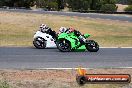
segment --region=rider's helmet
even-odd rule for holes
[[[68,31],[68,33],[71,33],[75,31],[76,30],[72,27],[70,27]]]
[[[44,24],[41,24],[40,27],[40,29],[48,25]]]
[[[59,33],[65,33],[67,29],[66,27],[62,27],[59,29]]]
[[[40,27],[41,32],[45,32],[50,28],[45,24],[41,24]]]

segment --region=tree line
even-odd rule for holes
[[[86,11],[91,10],[99,10],[106,11],[104,10],[109,11],[116,11],[118,7],[115,4],[119,1],[121,0],[0,0],[0,6],[18,7],[22,7],[29,8],[35,5],[38,8],[45,8],[49,10],[57,10],[64,9],[64,7],[68,7],[69,8],[73,11],[79,11],[88,10]],[[127,0],[129,4],[132,4],[132,0]]]

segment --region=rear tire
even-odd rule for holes
[[[87,40],[86,47],[89,52],[97,52],[99,49],[99,47],[98,43],[93,40]]]
[[[71,50],[71,45],[69,41],[64,39],[62,40],[58,40],[56,44],[57,44],[57,48],[62,52],[70,52]]]
[[[41,49],[45,49],[46,47],[46,42],[42,37],[38,37],[34,39],[33,44],[36,48]]]

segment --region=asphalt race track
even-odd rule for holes
[[[132,67],[132,48],[102,48],[97,52],[60,52],[56,49],[36,49],[32,47],[0,47],[0,68],[5,69],[9,68],[17,69],[21,68],[22,69],[27,68],[25,69],[30,69],[47,68],[72,68],[80,66],[90,68],[97,68],[104,67],[102,68],[117,67]]]
[[[39,11],[28,10],[20,9],[15,9],[9,10],[11,9],[7,10],[9,9],[0,9],[0,11],[6,11],[15,12],[30,13],[45,14],[61,15],[68,16],[72,16],[83,17],[88,18],[86,17],[95,18],[105,19],[116,20],[123,21],[132,22],[132,16],[128,15],[130,16],[120,15],[116,16],[111,14],[108,15],[104,14],[88,13],[84,13],[72,12],[64,12],[50,11],[41,11],[43,10]]]

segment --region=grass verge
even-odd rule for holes
[[[27,13],[7,12],[1,11],[0,14],[0,46],[32,46],[32,40],[34,33],[37,31],[40,24],[44,23],[48,25],[54,30],[58,32],[58,29],[62,26],[69,27],[73,27],[77,29],[81,32],[84,33],[88,33],[92,35],[91,38],[92,39],[96,40],[99,44],[99,45],[103,47],[108,46],[127,47],[131,47],[132,45],[132,23],[130,22],[116,21],[97,19],[88,18],[74,17],[60,16],[52,15]]]

